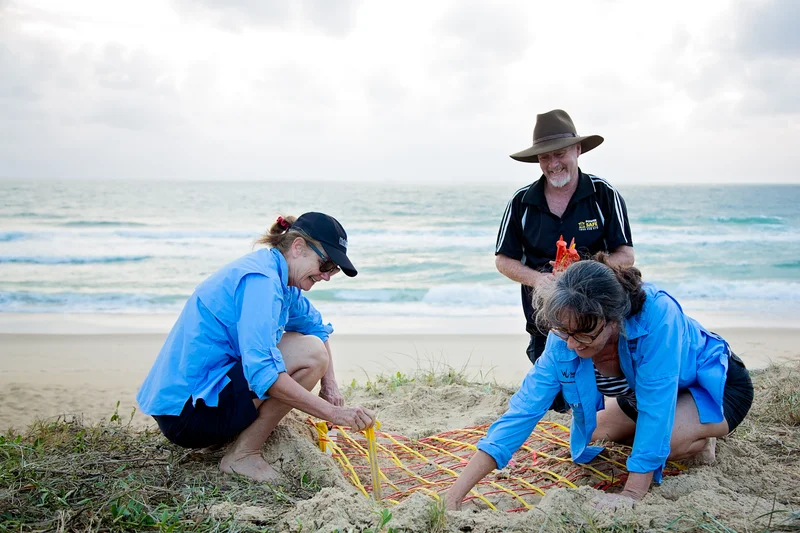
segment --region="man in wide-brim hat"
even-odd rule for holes
[[[578,165],[578,157],[600,145],[604,139],[600,135],[579,136],[571,117],[563,110],[557,109],[537,115],[531,147],[510,155],[517,161],[539,164],[542,174],[538,180],[516,191],[507,206],[500,225],[496,247],[496,268],[505,276],[521,284],[523,310],[526,318],[526,329],[531,336],[527,354],[533,364],[544,350],[547,334],[536,327],[532,297],[534,288],[554,277],[551,263],[556,258],[556,243],[562,235],[567,244],[573,239],[580,255],[585,259],[597,252],[604,251],[610,253],[609,264],[632,265],[634,261],[633,245],[625,202],[617,190],[604,179],[581,171]],[[606,395],[619,395],[619,404],[615,401],[607,402],[607,408],[625,410],[634,399],[623,377],[604,380],[601,375],[597,382]],[[569,409],[560,394],[551,408],[563,412]]]

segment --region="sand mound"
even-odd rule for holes
[[[445,514],[435,500],[419,492],[395,506],[387,506],[388,512],[353,488],[330,457],[317,451],[315,433],[302,415],[289,416],[266,445],[266,455],[289,481],[311,474],[321,489],[310,499],[297,501],[292,511],[276,517],[269,508],[221,504],[211,509],[214,515],[260,524],[279,524],[282,531],[359,531],[369,528],[378,531],[381,524],[396,531],[571,531],[583,526],[592,530],[622,527],[643,530],[723,530],[723,526],[736,530],[800,528],[800,491],[796,486],[800,473],[800,432],[789,417],[776,412],[786,400],[769,393],[777,386],[786,387],[786,380],[794,380],[788,390],[797,391],[799,364],[793,368],[773,367],[756,375],[757,401],[748,419],[733,435],[719,440],[716,466],[690,467],[686,473],[666,479],[632,508],[618,509],[613,513],[596,509],[594,499],[602,493],[590,487],[550,490],[536,508],[527,512],[509,513],[470,508]],[[416,438],[494,420],[504,410],[512,391],[503,387],[457,383],[441,385],[406,380],[399,383],[391,380],[348,390],[349,400],[377,410],[384,430]],[[565,415],[547,415],[564,424],[569,421]]]

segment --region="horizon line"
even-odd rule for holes
[[[133,178],[75,178],[41,177],[13,178],[0,176],[0,183],[27,183],[31,182],[88,183],[122,182],[197,183],[209,184],[226,183],[230,184],[265,183],[285,184],[290,183],[305,183],[339,185],[351,184],[385,186],[409,185],[433,187],[472,186],[486,186],[502,184],[512,186],[523,182],[519,180],[466,181],[456,180],[452,182],[439,182],[407,180],[389,181],[381,181],[352,179],[348,180],[323,180],[308,178],[296,178],[289,181],[281,179],[219,179],[173,178],[153,178],[149,177]],[[615,180],[611,183],[627,186],[643,187],[656,186],[684,186],[688,187],[719,186],[725,185],[750,187],[767,186],[799,186],[800,182],[776,181],[747,182],[729,181],[684,182],[668,181],[652,181],[645,183],[622,180]],[[530,180],[523,183],[532,183]]]

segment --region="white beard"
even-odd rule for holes
[[[561,188],[567,185],[571,180],[571,176],[568,172],[563,178],[552,178],[548,177],[548,183],[555,188]]]

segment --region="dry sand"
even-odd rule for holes
[[[739,529],[763,529],[770,517],[797,521],[800,497],[796,484],[800,474],[797,446],[797,427],[789,428],[787,434],[760,435],[748,420],[732,437],[720,440],[716,467],[694,467],[686,474],[667,479],[632,510],[620,510],[612,515],[598,514],[589,504],[595,489],[553,490],[529,513],[503,513],[470,509],[448,514],[446,531],[557,530],[565,520],[579,528],[581,521],[599,526],[630,522],[661,530],[681,515],[680,530],[688,530],[693,520],[708,520],[703,511],[722,518]],[[362,384],[378,375],[455,368],[476,379],[491,380],[510,387],[430,386],[415,382],[378,395],[359,389],[349,401],[377,409],[385,430],[417,438],[439,432],[492,421],[504,411],[508,397],[529,367],[524,351],[528,339],[523,335],[335,335],[332,339],[337,375],[343,388],[354,378]],[[109,419],[118,400],[123,419],[134,409],[134,396],[165,336],[160,334],[63,335],[0,334],[0,427],[23,428],[36,418],[54,417],[63,413],[83,414],[87,421]],[[330,458],[317,452],[309,432],[298,427],[296,422],[283,425],[267,443],[267,457],[279,464],[284,476],[295,476],[299,467],[319,473],[323,490],[311,500],[298,502],[295,513],[285,519],[284,530],[325,531],[376,527],[375,506],[349,485]],[[749,329],[719,330],[751,369],[764,368],[770,363],[800,359],[800,349],[795,347],[798,329]],[[430,499],[420,493],[392,508],[394,517],[389,526],[416,531],[430,530]],[[224,505],[212,509],[213,514],[262,523],[270,522],[269,509]],[[153,425],[149,418],[137,413],[133,418],[136,425]],[[765,461],[765,446],[780,452]],[[769,393],[768,385],[759,394]],[[214,469],[214,458],[207,467]]]
[[[800,526],[800,489],[796,486],[800,475],[800,436],[796,427],[771,420],[775,405],[770,388],[779,383],[797,386],[800,367],[795,361],[788,366],[773,367],[756,375],[757,400],[750,415],[732,435],[718,441],[716,466],[691,466],[682,474],[666,478],[633,507],[618,508],[613,512],[596,510],[592,500],[600,493],[591,487],[551,490],[528,512],[508,513],[481,509],[469,502],[462,511],[447,513],[438,529],[433,522],[433,500],[420,492],[390,508],[394,516],[388,525],[399,531],[467,531],[473,533],[512,531],[725,531],[796,531]],[[286,478],[295,479],[311,471],[323,489],[310,499],[297,502],[292,512],[277,514],[274,507],[224,503],[213,506],[210,511],[218,519],[232,518],[257,524],[280,524],[278,531],[360,531],[377,527],[379,508],[348,484],[331,458],[316,451],[311,432],[299,416],[282,424],[278,433],[266,443],[266,456]],[[496,387],[482,388],[460,385],[428,386],[416,381],[388,391],[385,386],[376,391],[359,389],[351,399],[379,410],[383,431],[426,435],[495,419],[503,410],[512,391]],[[550,413],[545,417],[565,423],[569,416]],[[207,468],[213,468],[215,458],[205,458]]]
[[[88,422],[106,419],[112,415],[118,400],[120,415],[127,416],[135,406],[135,394],[159,350],[166,334],[0,334],[0,428],[23,428],[35,419],[53,417],[63,413],[83,415]],[[481,381],[488,380],[514,387],[531,367],[525,355],[526,335],[333,335],[331,340],[338,381],[343,388],[354,379],[362,384],[380,374],[411,373],[417,370],[441,370],[449,366],[465,372],[469,378]],[[762,368],[770,363],[800,358],[800,349],[795,345],[800,329],[741,329],[719,330],[751,369]],[[134,417],[136,424],[149,424],[152,420],[137,413]]]
[[[135,393],[147,373],[165,338],[165,334],[102,334],[76,335],[0,334],[0,428],[10,427],[23,428],[35,419],[53,417],[62,414],[82,414],[87,422],[108,419],[113,413],[118,400],[120,415],[127,416],[135,406]],[[343,388],[355,379],[362,384],[380,374],[411,373],[418,369],[440,370],[449,365],[466,372],[470,378],[492,380],[512,384],[518,381],[530,367],[524,352],[527,342],[523,335],[490,335],[468,336],[442,335],[334,335],[331,339],[338,382]],[[138,413],[134,417],[136,424],[150,424],[153,420]]]

